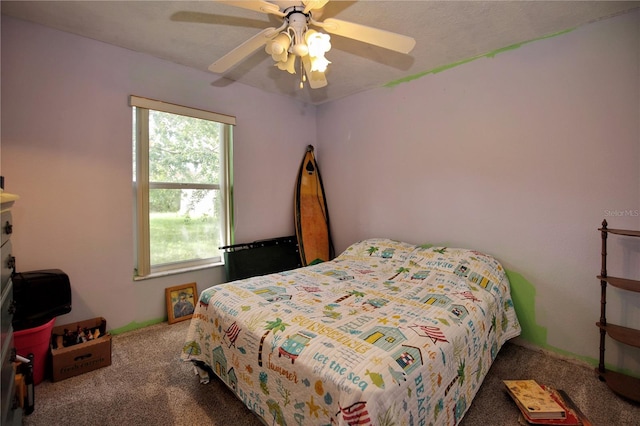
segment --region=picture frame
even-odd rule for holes
[[[192,318],[198,298],[197,287],[195,282],[166,288],[165,291],[168,319],[168,323],[171,324]]]

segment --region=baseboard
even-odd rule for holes
[[[539,352],[543,354],[552,358],[565,361],[580,366],[588,368],[593,368],[594,364],[593,364],[581,359],[549,350],[538,346],[526,341],[520,337],[516,337],[508,341],[509,343],[526,348],[527,349]]]

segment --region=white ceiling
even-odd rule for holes
[[[481,55],[516,44],[540,38],[640,7],[640,1],[374,1],[370,0],[350,1],[333,0],[324,8],[320,20],[332,17],[407,35],[417,39],[416,48],[406,55],[337,36],[332,36],[332,49],[326,56],[332,62],[326,74],[329,85],[321,89],[299,88],[299,77],[277,69],[269,55],[261,48],[223,76],[211,73],[211,85],[216,86],[230,85],[233,80],[268,91],[292,97],[309,103],[318,104]],[[1,13],[161,58],[207,72],[210,64],[264,28],[279,25],[279,18],[211,1],[59,1],[3,1]]]

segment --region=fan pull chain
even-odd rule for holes
[[[299,88],[302,89],[304,88],[304,83],[306,80],[306,75],[304,71],[303,62],[301,57],[300,59],[300,64],[301,78]]]

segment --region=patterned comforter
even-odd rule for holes
[[[202,292],[191,323],[181,357],[199,366],[202,374],[211,370],[234,391],[245,404],[268,424],[291,425],[453,425],[460,422],[503,343],[521,332],[513,307],[508,280],[501,265],[491,256],[471,250],[442,247],[417,246],[385,239],[371,239],[354,244],[334,260],[290,271],[247,279],[208,288]]]

